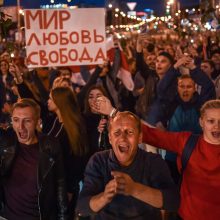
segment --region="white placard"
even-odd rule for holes
[[[105,29],[105,10],[102,8],[81,8],[79,9],[44,9],[46,10],[38,9],[25,10],[25,29],[26,47],[28,67],[32,68],[34,67],[57,66],[64,66],[83,65],[98,64],[103,63],[106,56]]]

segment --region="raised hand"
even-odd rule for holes
[[[101,114],[106,115],[110,115],[110,114],[113,109],[113,108],[110,101],[107,97],[103,96],[99,96],[101,97],[98,97],[96,102],[93,107],[95,111]]]
[[[17,84],[22,83],[23,81],[22,73],[21,72],[18,67],[18,66],[13,63],[10,63],[9,66],[9,71],[13,76]]]
[[[192,58],[186,55],[183,55],[182,57],[178,59],[176,63],[174,64],[174,68],[177,69],[182,66],[186,66],[188,64],[192,61]]]

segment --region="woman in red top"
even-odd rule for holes
[[[187,164],[187,166],[184,172],[181,188],[181,201],[179,211],[181,218],[185,220],[220,220],[220,144],[220,100],[212,100],[205,103],[202,107],[200,112],[201,112],[200,124],[203,130],[203,134],[200,136],[196,146]],[[178,154],[177,163],[180,172],[181,167],[181,157],[184,146],[191,133],[189,132],[165,132],[154,128],[150,128],[147,124],[143,124],[142,128],[143,134],[143,142],[174,152]]]

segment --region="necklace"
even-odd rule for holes
[[[50,135],[54,129],[55,126],[58,120],[58,117],[56,117],[56,119],[54,121],[53,125],[51,129],[48,133],[48,135]],[[59,137],[58,136],[62,130],[63,126],[63,123],[59,123],[60,125],[60,127],[58,131],[55,135],[55,137]]]

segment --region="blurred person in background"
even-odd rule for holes
[[[215,70],[215,65],[213,61],[211,60],[203,60],[200,66],[201,70],[208,75],[211,80],[213,75],[213,74]],[[214,79],[213,80],[214,82]]]
[[[220,76],[220,49],[213,51],[211,55],[211,60],[214,62],[215,66],[215,71],[213,72],[212,77],[214,80],[218,77]]]
[[[110,146],[108,138],[108,134],[106,130],[107,128],[107,121],[108,121],[107,117],[103,117],[100,113],[96,111],[95,106],[97,101],[99,97],[106,96],[107,96],[107,94],[104,88],[100,85],[94,85],[89,88],[89,89],[85,98],[85,106],[83,114],[85,120],[88,137],[88,139],[90,155],[92,155],[96,152],[101,150],[105,150],[109,148],[110,148]],[[98,127],[100,126],[104,129],[100,129],[100,133]],[[103,135],[100,134],[104,131]],[[102,138],[103,140],[100,139]]]

